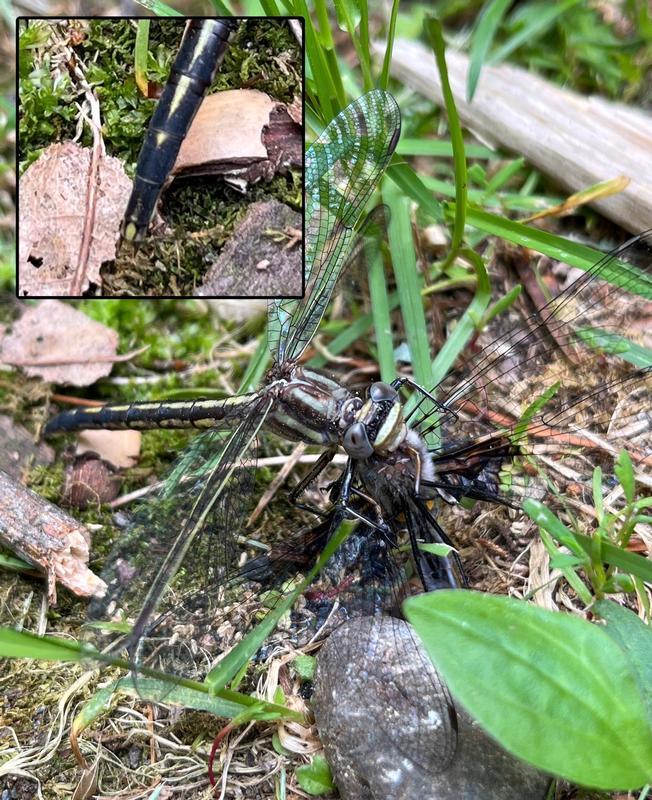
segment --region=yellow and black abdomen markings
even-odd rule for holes
[[[223,425],[225,429],[232,427],[234,421],[242,419],[248,412],[252,401],[259,397],[253,393],[220,400],[205,400],[154,402],[139,402],[128,404],[108,404],[103,406],[65,411],[53,418],[44,429],[46,435],[76,431],[82,429],[105,429],[110,430],[172,428],[218,428]]]
[[[125,214],[122,226],[122,236],[125,240],[137,243],[145,237],[163,186],[175,162],[182,143],[228,45],[228,38],[237,23],[232,20],[190,20],[167,82],[152,117],[139,155],[132,193]]]

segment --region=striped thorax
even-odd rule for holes
[[[274,391],[275,402],[265,424],[270,430],[291,440],[328,445],[339,444],[344,430],[355,419],[355,414],[362,404],[360,399],[351,394],[347,388],[321,373],[299,366],[291,366],[283,371],[286,376],[270,383],[265,391]]]

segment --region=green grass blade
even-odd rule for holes
[[[386,282],[386,275],[381,250],[377,242],[365,241],[365,253],[367,261],[370,298],[377,348],[377,357],[381,379],[386,382],[391,382],[396,374],[392,337],[389,300]]]
[[[353,344],[361,339],[372,327],[374,322],[372,313],[362,315],[329,342],[328,349],[330,353],[337,354],[344,352]],[[319,369],[325,367],[328,362],[327,358],[322,354],[313,357],[308,361],[308,365],[312,368]],[[399,297],[397,292],[392,292],[388,298],[388,305],[390,313],[399,307]]]
[[[148,80],[147,76],[148,50],[150,27],[150,22],[147,18],[139,21],[137,25],[135,46],[134,63],[135,78],[137,86],[144,97],[148,97]]]
[[[155,15],[164,17],[175,16],[184,16],[184,14],[165,3],[160,0],[136,0],[137,3],[144,8],[152,11]]]
[[[445,48],[441,24],[437,19],[426,19],[425,29],[435,56],[447,115],[453,150],[454,169],[456,193],[455,218],[450,251],[443,268],[454,261],[464,239],[464,230],[467,201],[467,170],[462,129],[449,81],[445,57]]]
[[[490,0],[482,9],[477,19],[471,39],[469,68],[467,78],[467,101],[471,102],[475,93],[482,67],[484,63],[495,34],[508,9],[512,5],[511,0]]]
[[[391,60],[395,38],[399,4],[399,0],[393,0],[392,5],[387,35],[387,39],[380,79],[380,88],[387,89],[389,84],[389,77]]]
[[[336,88],[331,79],[331,70],[325,55],[326,51],[320,42],[318,33],[309,14],[305,0],[299,0],[300,12],[305,19],[305,48],[306,56],[315,85],[314,96],[319,100],[319,108],[312,109],[318,111],[321,119],[326,122],[333,118],[336,112],[331,99],[337,96]]]
[[[444,157],[448,158],[453,156],[453,146],[450,141],[434,139],[428,139],[405,137],[402,136],[396,149],[396,153],[401,156],[421,156]],[[468,157],[479,159],[495,159],[499,158],[498,153],[485,146],[472,144],[470,145],[465,145],[465,150]]]
[[[605,540],[598,541],[594,538],[569,529],[544,505],[540,502],[532,499],[526,499],[523,504],[523,509],[534,522],[549,532],[555,539],[569,547],[575,552],[583,551],[591,558],[595,557],[596,547],[599,547],[599,554],[602,561],[630,574],[638,577],[647,582],[652,581],[652,562],[638,554],[628,551]]]
[[[500,216],[471,205],[467,209],[467,223],[486,233],[498,236],[511,242],[527,247],[550,257],[585,270],[589,269],[606,254],[591,248],[547,232]]]
[[[250,361],[244,374],[241,380],[238,392],[240,394],[255,390],[259,385],[266,370],[269,362],[270,354],[267,341],[267,336],[263,335],[260,339],[254,355]]]
[[[366,0],[359,0],[355,3],[351,0],[335,0],[335,9],[341,24],[348,32],[357,54],[363,76],[364,92],[370,91],[373,87],[371,68],[368,23],[368,9]]]
[[[352,531],[350,524],[342,523],[330,538],[319,558],[301,582],[269,611],[261,622],[240,641],[218,664],[206,677],[205,684],[213,692],[222,692],[224,688],[233,678],[245,663],[250,660],[276,626],[281,617],[290,610],[299,597],[312,583],[316,576]]]
[[[484,313],[487,308],[491,298],[491,284],[482,258],[472,250],[463,250],[462,255],[473,263],[476,272],[477,282],[476,292],[472,301],[461,317],[451,335],[447,337],[443,346],[432,363],[432,385],[436,386],[443,380],[456,360],[478,328],[478,322],[484,319]]]
[[[234,10],[227,2],[223,2],[223,0],[211,0],[214,12],[216,16],[228,17],[234,15]],[[262,9],[259,3],[256,2],[255,10],[247,10],[246,16],[258,16],[262,14]]]
[[[272,0],[260,0],[260,4],[263,12],[266,16],[280,16],[281,12],[277,4]],[[248,15],[252,16],[255,14],[251,11],[247,8]]]
[[[426,386],[430,381],[431,369],[430,350],[421,293],[422,283],[416,264],[416,257],[412,235],[412,229],[408,199],[398,191],[395,182],[383,181],[383,197],[389,208],[390,213],[389,232],[389,243],[405,329],[410,352],[414,381]]]
[[[535,40],[549,30],[561,16],[574,6],[580,4],[583,0],[566,0],[559,3],[539,3],[539,12],[530,16],[530,21],[525,25],[503,45],[492,54],[490,63],[499,63],[505,60],[510,54],[523,45],[527,43],[531,45]]]
[[[419,204],[420,208],[438,222],[444,222],[444,212],[442,207],[410,166],[404,163],[392,163],[385,173],[404,194]]]

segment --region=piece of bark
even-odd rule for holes
[[[82,525],[55,506],[14,480],[0,469],[0,542],[22,558],[45,572],[50,604],[56,604],[56,582],[60,583],[75,594],[84,597],[103,594],[107,585],[88,568],[90,534]]]
[[[586,97],[556,86],[529,71],[507,64],[483,68],[473,102],[467,103],[466,91],[469,60],[467,56],[450,49],[446,54],[448,74],[458,113],[464,126],[480,139],[521,155],[571,193],[624,175],[631,180],[622,193],[590,203],[602,214],[633,233],[638,233],[652,226],[652,117],[641,111],[597,97]],[[391,65],[392,75],[441,106],[443,102],[440,81],[433,54],[420,43],[398,40],[394,45]],[[384,44],[375,44],[377,54],[384,54]]]
[[[263,180],[268,181],[278,172],[285,172],[289,166],[303,166],[302,146],[303,138],[301,127],[291,119],[284,105],[257,90],[228,90],[205,97],[183,142],[172,172],[173,177],[184,177],[192,175],[219,175],[242,190],[246,189],[246,184]]]
[[[210,268],[202,285],[197,292],[198,296],[210,297],[235,296],[258,297],[296,297],[302,294],[303,253],[302,242],[292,238],[292,232],[301,233],[301,215],[276,200],[253,203],[216,260]]]
[[[23,297],[76,296],[97,294],[101,285],[100,269],[103,263],[114,259],[119,236],[119,227],[131,190],[131,183],[118,159],[100,155],[95,149],[83,148],[71,141],[50,146],[37,161],[28,168],[20,180],[18,294]]]

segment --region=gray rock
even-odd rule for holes
[[[303,250],[300,235],[302,228],[302,216],[289,207],[275,200],[253,203],[215,262],[208,271],[202,285],[196,292],[197,296],[212,297],[300,297],[303,291]]]
[[[349,621],[331,635],[318,655],[313,707],[320,735],[341,796],[345,800],[512,800],[544,798],[550,779],[530,766],[514,758],[485,734],[463,709],[457,707],[457,736],[445,713],[451,696],[408,624],[392,617],[366,618]]]
[[[0,467],[17,481],[22,481],[25,477],[24,472],[36,465],[49,465],[54,459],[54,452],[50,446],[42,443],[36,445],[33,435],[23,427],[14,423],[10,417],[0,415]]]

